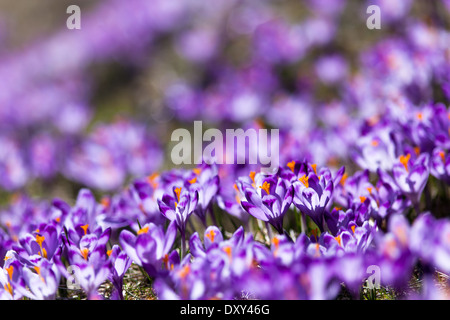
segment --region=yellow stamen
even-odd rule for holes
[[[112,249],[110,250],[108,250],[107,252],[108,258],[112,253]]]
[[[197,179],[197,177],[192,178],[194,179],[189,180],[187,181],[191,184],[192,184],[196,183]]]
[[[299,177],[299,181],[301,181],[307,189],[309,187],[309,183],[308,181],[309,179],[310,178],[305,175],[303,175],[300,179]]]
[[[14,272],[14,266],[12,265],[9,267],[4,269],[6,270],[8,274],[10,279],[12,280],[13,270]]]
[[[339,234],[336,238],[335,236],[335,240],[338,242],[339,246],[343,246],[341,244],[341,237]]]
[[[417,119],[421,121],[423,120],[423,114],[420,112],[416,114]]]
[[[272,242],[274,245],[277,250],[279,246],[279,239],[276,237],[275,236],[272,240]]]
[[[60,223],[61,219],[61,217],[57,217],[56,219],[55,217],[55,221],[58,223]]]
[[[316,243],[315,248],[316,250],[315,257],[320,257],[321,253],[320,252],[320,247],[319,243]]]
[[[355,233],[355,229],[356,227],[354,224],[351,228],[352,232]]]
[[[80,227],[84,230],[84,235],[88,234],[87,233],[87,230],[89,226],[89,224],[87,224]]]
[[[34,266],[34,269],[36,272],[40,277],[41,281],[43,281],[45,284],[45,279],[41,276],[40,271],[40,267],[36,266]]]
[[[348,174],[346,173],[344,173],[340,181],[340,184],[343,186],[345,186],[346,181],[348,177]]]
[[[9,282],[8,283],[4,285],[4,289],[10,293],[12,295],[13,295],[13,291],[11,286]]]
[[[180,187],[177,188],[176,187],[174,191],[177,197],[177,202],[181,201],[180,200],[180,196],[182,188]]]
[[[255,171],[251,171],[249,175],[249,176],[254,183],[255,181],[255,179],[254,181],[256,173]]]
[[[408,163],[410,159],[411,155],[408,153],[406,156],[402,155],[401,155],[399,159],[400,163],[402,163],[404,166],[407,172],[408,170]]]
[[[214,242],[215,236],[216,235],[214,231],[215,230],[210,230],[210,232],[206,234],[206,236],[209,240],[210,239],[211,242]]]
[[[82,250],[81,248],[81,253],[84,259],[87,260],[88,260],[89,250],[88,248],[83,248]]]
[[[168,270],[169,268],[169,263],[168,265],[169,261],[169,257],[168,254],[165,254],[162,260],[166,269]]]
[[[440,150],[439,155],[441,158],[444,164],[445,164],[445,152],[441,151]]]
[[[361,203],[365,202],[366,198],[367,197],[361,196],[359,198],[361,202]]]
[[[181,277],[179,278],[185,279],[188,275],[190,271],[190,265],[188,264],[182,268],[178,273],[178,275]]]
[[[267,194],[270,194],[270,184],[269,182],[268,184],[266,180],[261,187],[260,185],[259,188],[260,188],[265,191],[266,191]]]
[[[40,233],[40,230],[38,229],[35,230],[36,233]]]
[[[142,233],[147,233],[149,230],[149,226],[146,226],[142,228],[137,232],[137,235],[144,234]]]
[[[44,239],[45,241],[45,237],[44,236],[36,235],[36,241],[39,245],[41,248],[42,250],[42,246]]]
[[[155,181],[159,176],[159,174],[158,173],[155,173],[151,174],[151,175],[147,177],[147,182],[151,185],[152,185],[153,188],[156,188],[158,185],[156,181]]]
[[[368,190],[371,195],[372,193],[373,188],[372,187],[368,187],[367,190]]]
[[[107,197],[103,197],[101,200],[101,205],[105,207],[105,208],[109,208],[110,204],[110,199]]]
[[[317,164],[311,164],[311,166],[313,169],[315,174],[317,175]]]
[[[196,175],[199,175],[201,173],[202,169],[198,168],[194,168],[193,171]]]
[[[224,251],[228,256],[231,261],[232,255],[232,248],[229,246],[225,246],[223,249]]]
[[[296,165],[295,161],[290,161],[292,162],[287,163],[287,167],[289,167],[294,174],[295,163]]]

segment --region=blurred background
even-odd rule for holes
[[[117,192],[133,179],[172,168],[170,135],[175,128],[193,129],[193,120],[204,120],[204,128],[279,128],[281,133],[281,164],[301,157],[335,169],[346,163],[350,170],[356,166],[352,153],[366,124],[376,122],[380,116],[403,104],[422,106],[431,102],[440,102],[448,105],[450,93],[449,78],[449,1],[280,0],[219,0],[211,2],[196,0],[120,0],[87,1],[46,0],[34,1],[0,0],[0,203],[7,203],[19,193],[27,193],[35,197],[73,199],[81,187],[89,187],[97,194]],[[382,27],[379,31],[366,28],[368,5],[380,5]],[[78,5],[81,10],[81,30],[67,30],[68,5]]]

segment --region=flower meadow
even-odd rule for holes
[[[361,299],[436,300],[450,297],[450,1],[378,0],[363,1],[343,0],[248,0],[244,1],[226,0],[103,0],[81,5],[81,29],[67,29],[65,19],[69,16],[61,5],[51,9],[61,22],[32,40],[16,46],[7,10],[0,19],[0,300],[59,300],[65,299],[114,300],[148,299],[171,300],[324,300]],[[248,161],[202,161],[198,164],[176,165],[171,161],[171,133],[178,128],[192,129],[194,121],[202,121],[204,129],[279,129],[278,169],[271,173]],[[380,9],[381,29],[371,29],[366,25],[370,4]],[[249,143],[222,156],[248,160],[254,151]]]

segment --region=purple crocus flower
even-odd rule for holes
[[[173,196],[165,193],[161,200],[158,199],[158,205],[162,215],[171,221],[175,221],[177,226],[180,231],[181,235],[182,247],[182,254],[184,257],[185,249],[185,232],[187,220],[196,208],[198,203],[199,197],[198,191],[194,190],[189,190],[188,188],[178,187],[173,187]]]
[[[443,180],[445,183],[450,184],[450,158],[444,150],[440,148],[435,148],[431,156],[430,171],[431,174],[438,179]]]
[[[171,255],[178,253],[170,253],[170,252],[175,240],[177,232],[177,221],[172,221],[169,225],[165,233],[162,227],[151,223],[144,225],[141,229],[137,231],[137,235],[127,230],[123,230],[118,238],[123,249],[134,263],[144,268],[148,275],[153,277],[167,273],[169,270],[169,260],[177,259]]]
[[[410,154],[400,156],[398,162],[394,164],[393,171],[394,180],[400,189],[412,202],[417,210],[420,197],[424,189],[428,179],[429,173],[429,154],[421,154],[415,159],[411,159],[411,154]]]
[[[217,170],[217,166],[213,166],[205,164],[200,167],[196,168],[194,172],[196,175],[191,179],[187,183],[191,184],[190,189],[198,191],[198,204],[194,212],[198,215],[203,224],[206,225],[206,215],[208,211],[213,215],[212,208],[213,202],[219,190],[219,178]]]
[[[257,174],[251,173],[252,178],[254,182],[253,185],[241,181],[241,188],[244,192],[245,200],[241,201],[242,207],[250,214],[256,218],[269,223],[281,234],[283,233],[283,218],[293,201],[293,188],[286,180],[279,177],[277,175],[265,176],[260,173]]]
[[[302,213],[308,215],[323,232],[324,212],[328,204],[332,197],[332,195],[335,185],[335,181],[338,183],[343,173],[344,167],[341,168],[336,175],[339,179],[338,181],[332,178],[331,173],[328,168],[322,168],[318,174],[315,165],[311,166],[308,166],[303,175],[298,180],[293,182],[294,194],[293,203]]]
[[[124,250],[123,252],[118,245],[114,245],[111,250],[107,251],[107,253],[111,262],[111,271],[109,277],[108,277],[115,289],[111,297],[115,300],[117,299],[124,300],[122,291],[123,285],[123,279],[126,272],[131,265],[132,262]]]
[[[428,212],[421,215],[413,222],[410,233],[410,248],[416,256],[420,257],[421,261],[427,270],[433,270],[435,268],[445,273],[450,273],[450,223],[448,219],[436,219]]]
[[[23,236],[18,240],[22,248],[25,249],[25,252],[22,251],[25,258],[34,255],[38,255],[46,259],[51,260],[53,256],[61,244],[60,240],[60,236],[57,231],[57,230],[53,224],[42,224],[32,233],[28,233]]]
[[[55,265],[47,260],[41,258],[32,265],[34,266],[24,266],[22,270],[22,278],[24,282],[24,286],[17,286],[17,290],[24,296],[34,300],[53,300],[55,299],[60,279],[60,274]]]

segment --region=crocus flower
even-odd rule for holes
[[[107,253],[111,262],[111,271],[109,277],[108,277],[115,289],[112,295],[112,299],[117,299],[124,300],[122,291],[123,287],[123,279],[126,272],[130,266],[132,262],[124,250],[123,252],[118,245],[114,245],[111,250],[107,251]]]
[[[170,252],[175,240],[177,232],[177,225],[176,221],[171,221],[165,233],[161,226],[157,226],[152,223],[147,224],[137,231],[137,235],[127,230],[123,230],[118,238],[123,249],[134,263],[144,268],[145,271],[152,277],[166,273],[169,271],[169,260],[175,259]]]
[[[445,183],[450,184],[450,157],[445,150],[439,148],[435,148],[431,156],[430,167],[430,173],[435,177],[439,179],[444,181]]]
[[[394,180],[403,193],[408,196],[408,197],[417,208],[418,202],[427,182],[429,174],[429,156],[426,154],[422,154],[415,159],[411,159],[411,154],[408,154],[399,156],[398,162],[394,164],[393,171]]]
[[[285,180],[275,175],[264,177],[261,173],[255,174],[252,171],[251,175],[254,182],[253,185],[243,182],[241,187],[245,196],[245,201],[241,201],[242,207],[250,214],[256,218],[269,223],[281,234],[283,233],[283,218],[293,201],[293,187]]]
[[[45,259],[40,258],[32,267],[24,266],[22,270],[22,276],[25,286],[18,286],[17,289],[24,296],[34,300],[53,300],[55,299],[60,279],[60,274],[54,264]]]
[[[213,202],[219,190],[219,178],[216,165],[215,166],[205,164],[195,169],[194,170],[195,176],[186,182],[191,185],[191,189],[198,191],[198,204],[194,212],[199,216],[204,225],[206,225],[206,215],[209,210],[213,215],[212,208]]]
[[[180,231],[182,240],[182,253],[184,256],[185,248],[185,232],[187,220],[194,211],[196,209],[199,197],[197,190],[190,191],[189,189],[181,187],[173,187],[173,196],[165,193],[161,200],[158,199],[158,205],[163,216],[164,216],[171,221],[175,221],[177,226]]]
[[[302,213],[307,215],[311,218],[321,231],[323,231],[324,212],[327,207],[328,203],[331,199],[335,183],[328,168],[323,168],[317,173],[316,167],[309,168],[309,165],[306,173],[299,177],[298,181],[293,182],[294,194],[293,203]],[[337,176],[342,176],[344,166],[338,172]]]

